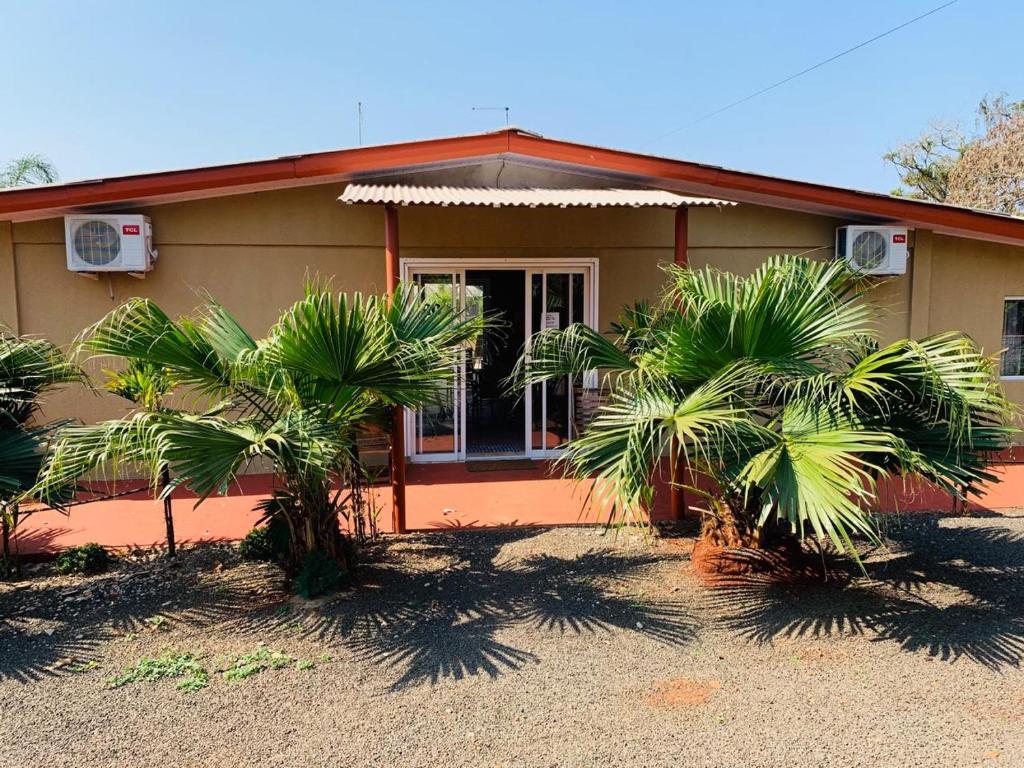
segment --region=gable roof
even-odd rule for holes
[[[494,132],[331,151],[234,164],[4,190],[0,190],[0,220],[37,219],[105,206],[141,205],[335,181],[354,180],[489,159],[503,159],[573,172],[604,175],[618,182],[612,186],[632,185],[867,221],[898,223],[954,235],[1024,245],[1024,220],[988,212],[734,170],[709,165],[553,139],[512,127]]]

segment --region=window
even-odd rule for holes
[[[1002,345],[1004,349],[1001,367],[1001,376],[1024,376],[1024,296],[1004,299],[1004,312]]]

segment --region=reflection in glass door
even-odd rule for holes
[[[438,400],[410,413],[408,417],[412,422],[410,454],[426,461],[454,461],[463,457],[463,442],[462,383],[464,379],[464,360],[455,366],[453,384]],[[413,282],[424,291],[427,300],[442,306],[452,306],[457,310],[461,309],[462,295],[462,274],[458,271],[446,272],[414,272],[411,276]]]
[[[547,456],[562,447],[573,437],[573,426],[575,395],[582,383],[580,376],[566,377],[531,386],[527,396],[529,418],[527,442],[531,456]],[[530,273],[530,296],[531,306],[529,335],[550,328],[564,329],[573,323],[588,323],[586,274],[582,271],[564,271],[544,270]]]

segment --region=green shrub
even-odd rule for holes
[[[257,561],[268,561],[276,559],[268,527],[257,527],[249,531],[239,544],[239,551],[242,559]]]
[[[340,587],[344,578],[344,573],[340,565],[332,558],[320,551],[314,551],[306,555],[301,568],[295,581],[295,592],[308,599],[317,597],[334,591]]]
[[[290,536],[287,524],[280,516],[272,516],[265,526],[256,527],[251,530],[240,543],[239,548],[241,556],[245,559],[259,561],[282,561],[288,553],[290,545]]]
[[[60,554],[56,561],[56,572],[63,575],[72,574],[83,574],[87,575],[100,573],[106,570],[111,562],[111,558],[107,551],[100,545],[96,543],[89,543],[67,549]]]

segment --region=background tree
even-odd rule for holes
[[[1019,215],[1022,205],[1020,192],[1024,175],[1024,102],[1009,102],[1004,95],[986,97],[979,103],[973,131],[966,131],[959,124],[936,123],[918,138],[884,155],[884,159],[897,167],[902,186],[894,190],[894,194],[925,200],[949,203]]]
[[[55,166],[39,154],[30,154],[11,160],[0,168],[0,188],[52,183],[58,180],[58,176]]]
[[[5,572],[9,574],[13,565],[11,539],[20,521],[19,506],[36,482],[45,447],[59,423],[41,424],[35,422],[40,407],[40,396],[58,385],[83,379],[81,371],[67,360],[57,347],[42,339],[21,338],[0,329],[0,527],[2,531],[2,546]],[[56,498],[66,491],[55,487],[52,495]]]
[[[293,575],[328,561],[350,565],[350,546],[339,525],[345,491],[358,471],[355,441],[364,423],[395,404],[415,409],[441,396],[452,383],[454,362],[484,326],[484,318],[464,316],[448,302],[430,302],[417,289],[401,288],[392,298],[336,295],[321,287],[309,286],[305,297],[284,313],[265,339],[255,341],[223,307],[212,301],[195,315],[174,322],[154,302],[137,298],[116,309],[83,334],[82,348],[95,355],[114,356],[129,364],[157,367],[171,380],[178,408],[138,408],[123,419],[65,429],[51,451],[39,481],[38,494],[47,499],[67,483],[99,468],[121,477],[143,468],[163,498],[179,485],[196,492],[199,505],[212,494],[223,494],[247,466],[269,467],[275,479],[275,493],[264,509],[287,526],[288,540],[283,566]],[[161,488],[163,468],[171,469],[172,483]]]
[[[983,209],[1016,216],[1024,216],[1024,111],[1019,103],[1014,114],[996,122],[982,137],[967,146],[949,176],[949,193],[946,201],[953,204]]]
[[[802,257],[784,256],[771,259],[750,276],[669,266],[670,287],[658,306],[632,309],[608,338],[582,324],[537,333],[516,372],[518,383],[533,383],[596,369],[605,371],[610,394],[587,429],[568,446],[562,461],[568,474],[582,481],[597,476],[592,497],[618,521],[645,520],[653,498],[654,476],[674,439],[691,472],[711,479],[710,490],[693,487],[672,468],[673,480],[708,500],[702,514],[701,541],[714,546],[755,548],[776,547],[812,536],[856,557],[853,534],[878,539],[872,508],[877,500],[877,480],[885,475],[918,476],[936,483],[960,499],[993,476],[985,469],[992,453],[1004,448],[1011,433],[1011,409],[997,382],[993,365],[966,336],[952,332],[917,341],[904,339],[879,349],[873,325],[877,311],[865,298],[869,287],[841,261],[818,262]]]

